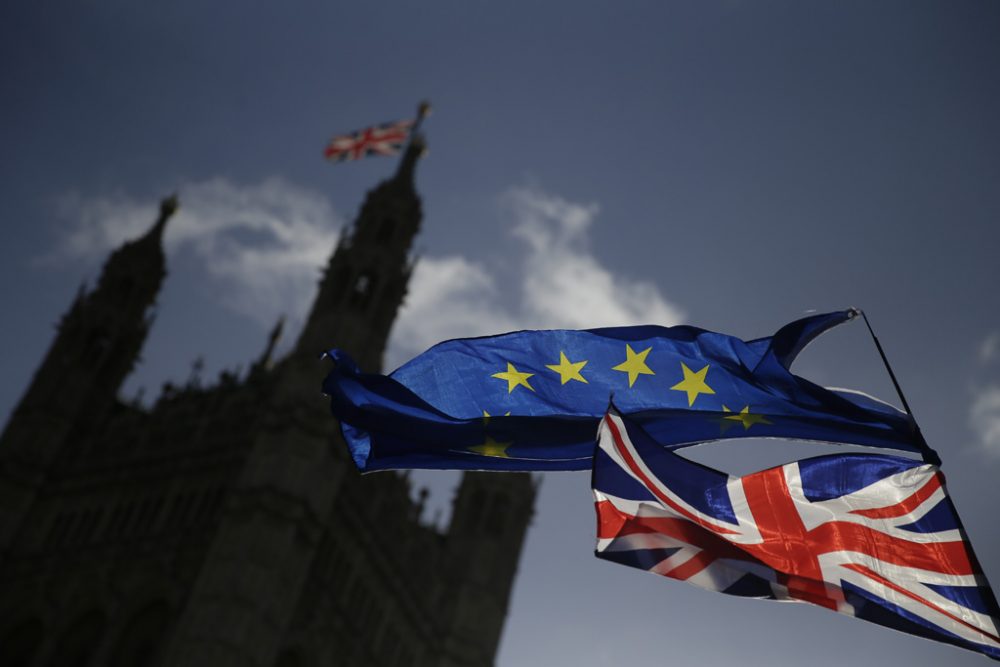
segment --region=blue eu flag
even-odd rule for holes
[[[775,437],[837,442],[926,453],[926,448],[909,415],[863,394],[823,388],[791,373],[788,368],[801,350],[819,334],[854,317],[857,311],[841,311],[797,320],[770,337],[749,341],[688,326],[642,326],[580,330],[520,331],[496,336],[451,340],[438,344],[387,376],[363,374],[346,354],[336,349],[328,352],[336,366],[323,383],[354,460],[361,471],[406,468],[510,470],[582,470],[591,468],[596,431],[612,394],[616,406],[667,448],[736,437]]]

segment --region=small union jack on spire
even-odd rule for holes
[[[324,149],[324,157],[335,162],[354,160],[371,155],[394,155],[399,152],[412,133],[417,130],[422,119],[429,113],[430,105],[426,102],[420,102],[417,118],[384,123],[346,134],[333,137]]]

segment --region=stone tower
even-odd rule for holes
[[[336,341],[338,347],[349,351],[362,368],[372,373],[381,370],[383,354],[393,322],[405,296],[412,268],[410,254],[413,241],[419,230],[422,217],[421,202],[414,185],[414,175],[417,162],[424,150],[424,139],[416,134],[405,152],[394,177],[381,183],[368,194],[352,227],[342,235],[321,280],[317,297],[296,345],[294,355],[302,355],[311,361],[317,354],[330,348],[330,341]]]
[[[450,544],[448,572],[452,575],[448,585],[446,612],[447,623],[442,664],[456,667],[468,665],[487,665],[492,663],[507,611],[511,587],[525,534],[525,528],[532,519],[536,482],[524,474],[509,475],[483,472],[469,472],[464,475],[455,499],[455,511],[448,532]]]
[[[0,440],[5,502],[5,550],[0,577],[0,646],[5,647],[4,665],[192,665],[235,666],[358,665],[487,666],[493,663],[536,490],[534,481],[525,474],[466,473],[456,493],[451,524],[443,529],[425,521],[405,475],[387,472],[360,477],[350,460],[319,388],[326,369],[318,354],[333,345],[347,350],[368,370],[380,370],[385,345],[412,271],[411,245],[421,223],[421,205],[413,182],[424,139],[414,136],[393,176],[369,192],[352,227],[342,235],[323,274],[315,303],[292,351],[284,359],[272,360],[280,324],[247,375],[225,371],[214,385],[167,386],[150,409],[118,400],[117,391],[135,360],[150,325],[149,310],[165,273],[160,237],[177,201],[167,200],[151,231],[113,253],[94,292],[82,292],[64,319],[59,335]],[[80,394],[80,402],[66,402],[67,385]]]
[[[145,235],[120,247],[107,260],[95,289],[88,292],[83,286],[59,325],[57,335],[0,438],[0,501],[0,557],[5,553],[48,468],[73,430],[89,428],[105,419],[117,401],[118,390],[132,369],[152,324],[154,303],[166,274],[162,240],[165,225],[177,208],[176,196],[161,201],[159,218]]]

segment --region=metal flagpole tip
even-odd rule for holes
[[[852,320],[862,315],[863,311],[855,307],[850,307],[847,311],[848,318]]]
[[[422,119],[431,113],[432,108],[428,100],[424,100],[419,103],[418,108],[418,118]]]

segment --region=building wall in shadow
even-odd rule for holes
[[[443,529],[423,521],[406,474],[387,472],[361,477],[354,468],[318,388],[325,370],[317,354],[328,347],[344,347],[367,370],[379,370],[390,329],[404,298],[412,268],[411,247],[423,217],[413,178],[424,140],[415,135],[394,175],[369,192],[357,218],[335,247],[307,321],[289,355],[274,359],[281,322],[245,375],[224,372],[210,385],[194,377],[184,386],[165,385],[151,408],[120,400],[118,394],[152,326],[151,313],[166,271],[161,235],[179,202],[167,198],[151,230],[111,254],[94,289],[82,289],[62,320],[56,338],[0,438],[0,651],[3,665],[166,665],[259,666],[361,665],[486,666],[493,663],[525,534],[532,515],[537,483],[526,474],[466,473],[456,493],[450,525]]]

